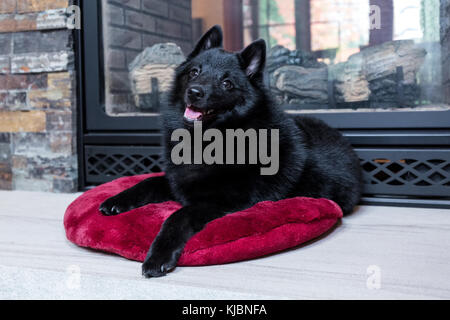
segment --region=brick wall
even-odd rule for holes
[[[130,83],[128,75],[128,66],[138,54],[142,52],[146,47],[150,47],[157,43],[174,42],[179,45],[186,55],[192,50],[192,10],[191,0],[103,0],[104,13],[106,16],[107,26],[104,31],[107,49],[106,60],[106,79],[109,92],[109,99],[107,105],[107,110],[113,113],[132,112],[140,111],[135,106],[131,94]]]
[[[66,28],[66,9],[69,4],[69,0],[0,0],[0,189],[10,190],[15,189],[60,192],[70,192],[76,190],[77,171],[76,150],[75,93],[75,75],[73,67],[73,55],[72,32]]]

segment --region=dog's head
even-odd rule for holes
[[[263,86],[263,75],[266,58],[266,45],[264,40],[257,40],[239,53],[229,53],[222,49],[223,34],[220,27],[216,26],[211,29],[200,39],[192,53],[188,57],[186,61],[177,68],[176,77],[172,93],[172,106],[180,109],[178,113],[184,120],[188,124],[198,121],[202,121],[211,124],[215,122],[225,120],[228,116],[245,114],[256,101]]]

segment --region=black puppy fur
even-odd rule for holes
[[[166,177],[149,179],[105,201],[99,209],[106,215],[116,215],[147,204],[176,200],[185,207],[175,213],[166,221],[150,249],[142,268],[143,275],[147,277],[161,277],[174,268],[187,241],[204,228],[206,224],[229,213],[246,209],[259,202],[269,200],[275,201],[296,196],[331,199],[340,205],[345,214],[350,214],[359,201],[361,190],[361,172],[358,158],[349,144],[338,131],[331,128],[321,121],[313,118],[289,116],[273,103],[263,83],[263,77],[266,55],[266,43],[262,40],[258,40],[239,53],[229,53],[222,50],[222,31],[217,25],[206,33],[185,62],[178,67],[164,115]],[[280,168],[278,174],[271,176],[261,176],[260,165],[174,165],[171,161],[171,151],[175,144],[171,140],[172,131],[182,128],[193,131],[193,125],[183,117],[188,105],[198,111],[213,111],[212,115],[203,114],[203,130],[214,128],[223,132],[227,129],[279,129],[280,140],[279,149]]]

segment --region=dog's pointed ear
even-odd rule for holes
[[[266,44],[265,40],[261,39],[255,41],[242,51],[239,54],[242,60],[244,70],[249,78],[253,78],[256,77],[261,76],[264,70],[266,61]]]
[[[192,52],[188,57],[188,59],[192,59],[198,55],[202,52],[210,49],[222,47],[223,37],[222,28],[218,25],[216,25],[213,27],[200,39],[195,48]]]

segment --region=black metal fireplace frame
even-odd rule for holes
[[[159,169],[157,161],[162,139],[160,128],[161,117],[109,117],[102,107],[102,54],[100,1],[89,1],[79,0],[75,2],[81,6],[83,15],[82,29],[75,32],[76,60],[78,75],[78,135],[79,185],[81,190],[93,185],[107,181],[126,173],[141,173],[126,164],[141,163],[150,163]],[[342,131],[361,155],[367,155],[362,161],[370,162],[370,158],[379,159],[386,159],[390,156],[395,158],[396,154],[402,154],[416,160],[420,157],[424,162],[411,163],[414,167],[408,169],[408,165],[399,157],[396,170],[384,167],[376,169],[378,173],[384,170],[391,175],[387,181],[405,184],[401,192],[394,192],[395,184],[384,194],[380,191],[385,180],[376,180],[373,186],[368,185],[368,191],[362,203],[369,204],[434,207],[450,207],[450,187],[442,187],[439,191],[423,188],[424,192],[417,186],[408,186],[409,181],[421,183],[432,183],[428,176],[431,171],[419,172],[415,167],[430,167],[435,165],[426,161],[434,160],[422,157],[427,154],[439,155],[440,163],[432,169],[442,176],[450,161],[450,111],[405,112],[401,111],[372,113],[324,113],[310,114],[323,120]],[[134,157],[133,153],[143,153],[147,151],[155,155],[151,157]],[[104,167],[114,166],[114,168],[102,170],[96,168],[99,164]],[[391,177],[396,175],[397,181]]]

